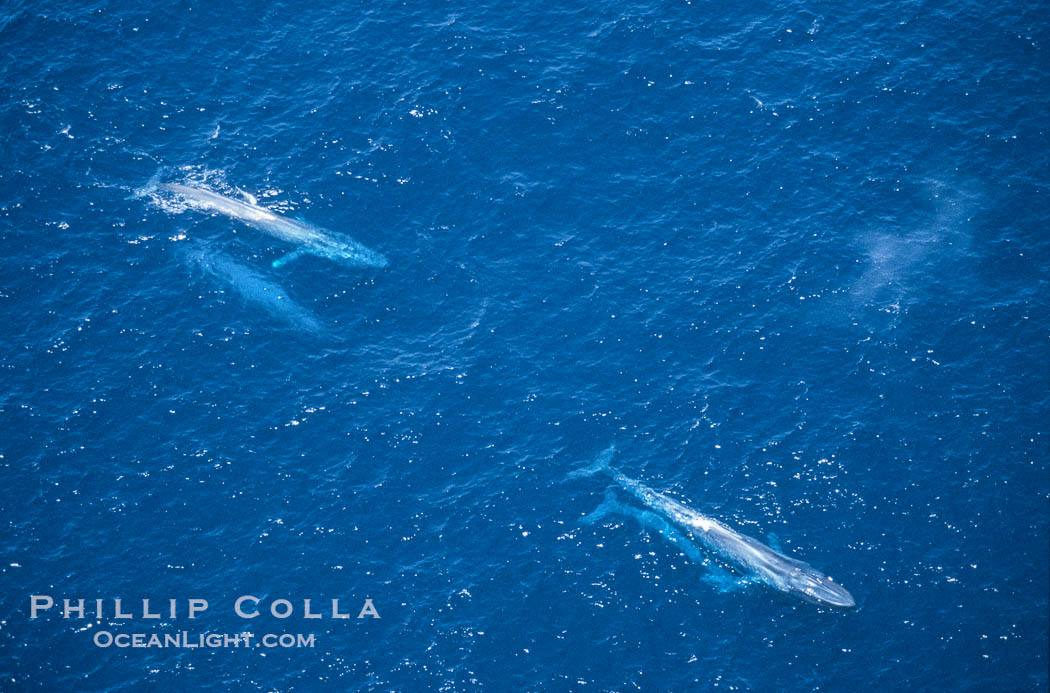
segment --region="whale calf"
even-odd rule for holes
[[[313,313],[293,301],[282,287],[222,253],[212,251],[203,243],[193,241],[181,244],[177,251],[188,263],[199,268],[205,273],[228,285],[246,300],[262,308],[275,317],[293,326],[313,332],[321,331],[322,326]]]
[[[618,486],[650,509],[635,513],[644,524],[653,525],[650,516],[655,515],[667,523],[660,522],[654,526],[669,528],[665,535],[694,560],[699,559],[695,547],[688,546],[688,540],[676,531],[675,526],[734,568],[776,589],[820,605],[846,609],[855,607],[855,600],[849,592],[830,578],[802,561],[789,557],[754,539],[739,533],[720,522],[704,515],[665,495],[657,492],[638,481],[629,478],[612,468],[610,464],[615,448],[611,447],[600,455],[594,464],[584,469],[571,473],[569,477],[581,477],[604,473],[608,474]],[[594,513],[601,514],[608,512],[610,505],[619,510],[629,509],[615,503],[612,497],[608,498]]]
[[[274,261],[272,266],[279,267],[304,254],[311,254],[354,266],[382,268],[389,264],[386,257],[348,237],[293,219],[279,215],[269,209],[256,204],[237,200],[205,189],[174,183],[168,183],[157,186],[179,196],[189,205],[201,210],[224,215],[261,230],[279,239],[299,246],[296,250]]]

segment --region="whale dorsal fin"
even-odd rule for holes
[[[258,202],[257,198],[253,195],[239,188],[236,188],[243,198],[251,205],[258,206]]]

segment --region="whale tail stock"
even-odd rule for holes
[[[125,199],[130,200],[141,199],[155,194],[159,187],[159,181],[164,169],[160,167],[142,186],[130,190],[130,194]],[[129,190],[125,186],[124,190]]]
[[[568,478],[572,479],[593,476],[602,472],[612,473],[610,464],[615,452],[615,444],[611,444],[608,448],[599,454],[594,462],[586,467],[573,471],[568,474]]]
[[[163,172],[163,168],[159,168],[148,180],[141,190],[147,194],[152,192],[158,189],[160,178]]]

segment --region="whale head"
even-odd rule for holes
[[[849,592],[830,578],[815,571],[803,569],[785,577],[782,588],[786,591],[806,600],[820,605],[843,609],[854,609],[857,603]]]
[[[352,264],[359,266],[375,268],[384,268],[389,265],[389,261],[383,254],[361,246],[357,246],[350,252],[345,255],[346,259]]]
[[[380,268],[384,268],[388,266],[389,262],[387,258],[383,255],[379,253],[375,253],[374,257],[370,258],[372,268],[373,267]]]
[[[369,248],[355,241],[340,239],[340,242],[326,243],[319,244],[309,251],[338,261],[350,266],[355,267],[386,268],[390,262],[383,254]]]

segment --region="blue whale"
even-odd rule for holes
[[[293,219],[282,216],[262,206],[238,200],[207,190],[175,183],[170,183],[158,186],[176,194],[185,200],[187,204],[201,210],[224,215],[261,230],[281,240],[297,245],[297,249],[273,262],[273,267],[278,267],[307,253],[354,266],[382,268],[388,265],[388,258],[348,237]]]
[[[676,527],[737,570],[776,589],[820,605],[844,609],[854,608],[856,604],[851,594],[833,580],[802,561],[789,557],[750,537],[740,534],[717,520],[704,515],[665,495],[657,492],[638,481],[627,477],[609,466],[615,449],[611,447],[600,455],[595,463],[584,469],[571,473],[569,477],[581,477],[607,473],[617,485],[651,510],[642,512],[647,516],[654,514],[667,523],[656,523],[661,527],[669,523],[670,532],[664,532],[665,536],[679,545],[694,561],[699,558],[695,548],[683,544],[684,538],[672,529]],[[614,502],[609,497],[596,512],[603,515]],[[649,518],[639,515],[639,519],[645,522]],[[616,509],[631,510],[615,504]]]
[[[247,301],[265,310],[273,316],[294,327],[313,332],[322,331],[322,325],[312,312],[296,303],[290,298],[284,288],[220,252],[214,252],[202,243],[194,241],[178,244],[176,251],[191,265],[198,267],[205,273],[227,285]]]

